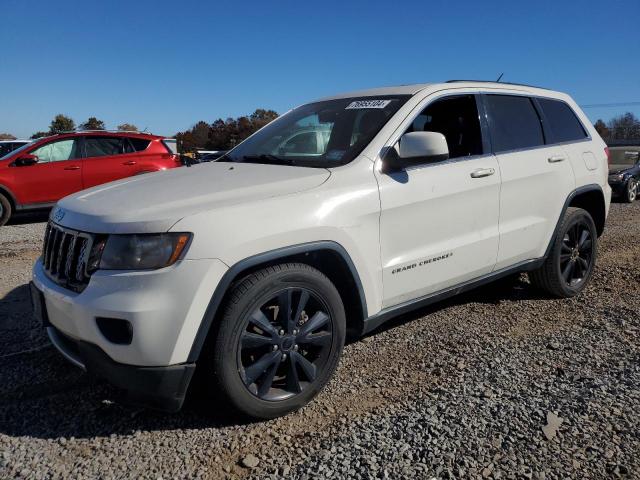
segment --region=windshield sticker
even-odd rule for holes
[[[326,159],[329,160],[341,160],[345,152],[344,150],[331,150],[326,153]]]
[[[393,100],[379,100],[362,100],[351,102],[345,109],[383,109]]]

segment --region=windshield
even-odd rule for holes
[[[353,160],[375,136],[392,116],[408,99],[410,95],[397,95],[395,96],[359,97],[330,100],[304,105],[293,110],[274,121],[222,157],[219,161],[270,163],[311,167],[333,167],[345,164]]]
[[[27,143],[22,146],[16,149],[12,150],[8,152],[0,152],[0,161],[5,159],[6,158],[15,154],[21,152],[31,145],[31,143]]]

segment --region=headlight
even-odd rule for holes
[[[619,181],[623,180],[624,176],[624,174],[615,174],[609,176],[609,180],[615,181]]]
[[[99,269],[112,270],[134,270],[157,269],[172,265],[180,258],[191,237],[191,233],[163,233],[156,234],[111,235],[96,242],[93,247],[88,264],[88,271],[94,271]]]

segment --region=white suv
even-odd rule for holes
[[[52,213],[46,232],[43,255],[34,265],[32,291],[35,313],[42,318],[54,345],[72,362],[128,391],[128,400],[172,411],[180,409],[194,373],[203,386],[238,412],[257,418],[273,418],[303,406],[319,392],[334,372],[347,334],[361,336],[394,316],[515,272],[529,271],[533,284],[558,297],[570,297],[584,289],[593,271],[598,237],[602,234],[610,201],[606,146],[575,102],[565,94],[521,85],[460,81],[376,89],[335,96],[297,107],[254,134],[215,163],[140,176],[96,187],[62,199]],[[330,132],[320,155],[278,155],[281,143],[296,131]]]

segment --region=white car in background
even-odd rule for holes
[[[32,142],[31,140],[20,140],[16,139],[14,140],[0,140],[0,158],[1,158],[13,151],[26,145]]]
[[[309,403],[329,380],[338,363],[346,335],[360,336],[396,316],[512,273],[528,271],[533,284],[560,298],[578,295],[590,281],[610,202],[606,146],[582,111],[568,95],[544,89],[505,83],[459,81],[383,88],[334,96],[303,105],[276,119],[217,160],[196,169],[176,169],[110,183],[66,197],[53,210],[46,232],[42,257],[34,264],[32,290],[35,311],[45,324],[51,341],[73,364],[104,377],[128,392],[130,401],[174,411],[180,409],[196,368],[203,385],[230,408],[254,418],[273,418]]]

